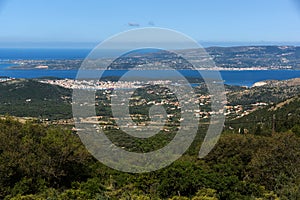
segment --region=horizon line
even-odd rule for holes
[[[31,41],[17,42],[12,42],[0,41],[0,48],[45,48],[43,49],[52,48],[71,48],[69,49],[76,48],[89,49],[94,48],[99,44],[102,42],[79,42],[63,41],[35,42]],[[300,41],[201,41],[201,40],[197,42],[205,48],[212,47],[224,47],[245,46],[257,46],[259,45],[264,46],[300,46]]]

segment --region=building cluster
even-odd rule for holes
[[[151,86],[145,89],[144,93],[136,93],[129,98],[129,110],[135,109],[141,111],[141,113],[135,113],[130,116],[121,116],[123,120],[132,120],[136,123],[126,125],[127,127],[138,128],[138,126],[147,126],[150,119],[146,107],[157,106],[162,106],[166,111],[166,115],[163,113],[156,113],[150,117],[160,120],[151,123],[156,126],[161,126],[165,123],[169,124],[171,128],[179,126],[182,121],[187,120],[181,114],[184,105],[197,104],[198,108],[195,110],[185,110],[184,112],[192,113],[192,116],[200,119],[208,119],[213,115],[223,113],[224,109],[217,111],[212,111],[210,107],[211,101],[211,95],[196,94],[196,98],[192,98],[193,94],[185,91],[185,87],[181,87],[180,83],[173,82],[169,80],[137,81],[117,81],[119,82],[109,81],[79,80],[62,79],[64,80],[40,80],[43,83],[58,85],[65,88],[75,89],[94,90],[101,91],[95,95],[95,104],[86,106],[95,106],[100,109],[104,107],[111,108],[112,106],[111,98],[119,98],[117,103],[121,105],[113,105],[114,106],[122,106],[128,101],[122,97],[116,96],[112,89],[124,89],[125,92],[131,90],[125,90],[132,88],[141,88],[144,86]],[[116,116],[111,116],[110,112],[105,112],[95,117],[91,117],[80,120],[86,123],[97,124],[101,124],[104,129],[118,128],[115,121],[121,119]],[[178,92],[181,94],[180,99],[182,99],[182,105],[179,103],[175,93]],[[159,85],[163,87],[155,87],[155,85]],[[168,88],[174,88],[173,92]],[[165,132],[169,129],[164,128]]]
[[[137,81],[108,81],[86,80],[74,80],[70,79],[52,80],[40,80],[40,82],[48,84],[57,85],[66,88],[73,89],[96,90],[101,92],[95,96],[95,105],[99,107],[111,107],[111,98],[121,98],[116,96],[116,94],[112,92],[115,89],[125,89],[123,90],[130,89],[141,88],[146,85],[156,85],[167,86],[158,88],[147,87],[146,95],[156,95],[158,98],[149,100],[141,94],[136,94],[130,97],[129,102],[130,109],[137,109],[138,110],[142,108],[154,106],[163,106],[166,110],[167,114],[165,117],[161,112],[152,117],[158,119],[166,119],[170,123],[174,125],[178,124],[185,119],[179,114],[182,107],[179,103],[174,93],[168,89],[168,85],[176,86],[177,90],[181,90],[185,88],[180,86],[180,85],[169,80]],[[265,103],[259,103],[247,106],[247,108],[241,105],[228,105],[218,111],[211,111],[211,95],[207,94],[196,94],[196,101],[191,94],[185,91],[181,91],[180,94],[186,94],[179,98],[184,99],[184,104],[194,103],[198,104],[198,109],[189,112],[193,112],[194,116],[202,120],[209,120],[212,115],[224,114],[228,118],[237,118],[248,114],[260,107],[265,105]],[[116,117],[107,113],[95,117],[83,119],[86,123],[99,123],[99,121],[107,128],[117,128],[115,123]],[[135,124],[128,124],[128,127],[135,127],[137,124],[146,126],[149,119],[148,113],[139,114],[135,113],[129,117],[137,123]],[[123,105],[128,101],[125,99],[118,99],[118,103]],[[157,125],[161,125],[159,122]]]
[[[164,80],[146,81],[147,82],[139,81],[109,81],[89,80],[78,80],[68,79],[52,80],[46,79],[48,80],[41,80],[40,82],[53,85],[57,85],[65,88],[74,89],[84,89],[97,90],[118,89],[126,89],[137,88],[141,87],[146,84],[157,85],[166,85],[171,83],[172,82],[168,80]]]
[[[258,102],[256,103],[245,106],[246,105],[226,105],[225,108],[225,113],[224,113],[227,118],[239,118],[247,115],[256,110],[260,108],[262,108],[268,105],[267,103],[262,102]]]
[[[5,82],[12,80],[14,80],[14,78],[6,77],[0,77],[0,83]]]

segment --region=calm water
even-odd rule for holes
[[[283,80],[300,77],[300,70],[268,70],[258,71],[219,71],[225,83],[230,85],[251,86],[256,82],[266,80]],[[39,69],[27,70],[23,70],[7,69],[8,65],[4,64],[0,64],[0,76],[6,76],[16,78],[28,78],[51,77],[64,78],[75,79],[77,74],[77,70],[43,70]],[[159,78],[160,77],[164,78],[167,77],[172,76],[172,71],[136,71],[136,77],[142,76]],[[123,70],[115,70],[111,71],[106,71],[103,76],[122,76],[127,71]],[[199,77],[198,72],[189,70],[179,70],[180,73],[187,77]],[[87,76],[91,75],[95,76],[98,72],[91,71],[87,73]],[[133,76],[135,74],[133,71]]]
[[[16,78],[32,78],[47,77],[68,78],[72,79],[76,78],[77,70],[44,70],[38,69],[26,70],[22,70],[8,69],[9,64],[3,64],[5,59],[82,59],[86,57],[90,51],[90,49],[14,49],[0,48],[0,60],[2,60],[2,65],[0,62],[0,76],[6,76]],[[256,82],[266,80],[284,80],[293,78],[300,77],[300,70],[265,70],[261,71],[219,71],[222,77],[226,84],[234,85],[251,86]],[[143,75],[155,77],[167,77],[172,74],[168,71],[145,71]],[[182,75],[189,77],[199,77],[199,75],[196,71],[186,70],[179,70]],[[107,71],[104,76],[119,76],[123,75],[127,71],[121,70],[117,70],[113,71]],[[141,71],[139,71],[136,76],[140,75]],[[90,72],[90,74],[96,74],[98,73]]]
[[[0,48],[0,59],[28,59],[32,60],[45,59],[82,59],[86,57],[89,53],[91,49],[42,49],[31,48],[33,49],[27,48],[18,48],[20,49],[12,48]]]

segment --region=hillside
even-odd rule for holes
[[[286,99],[290,98],[300,93],[300,78],[297,78],[288,80],[281,81],[273,80],[263,81],[264,85],[248,88],[241,88],[234,90],[230,90],[227,94],[228,105],[247,105],[254,104],[258,102],[264,102],[269,104],[272,103],[277,103],[285,100]]]
[[[299,181],[300,177],[299,172],[300,162],[299,149],[300,137],[291,133],[282,133],[274,134],[270,137],[258,136],[250,134],[246,135],[236,134],[223,134],[214,149],[203,159],[198,159],[197,154],[191,153],[199,149],[199,142],[191,147],[194,151],[189,151],[171,165],[157,171],[139,174],[127,173],[112,169],[92,158],[80,141],[77,135],[59,126],[48,126],[44,124],[37,124],[33,122],[21,123],[9,117],[0,120],[0,161],[0,192],[0,199],[56,199],[60,200],[67,199],[110,199],[114,200],[123,199],[209,199],[213,200],[234,199],[246,200],[253,199],[299,199],[300,195]]]
[[[253,101],[265,90],[265,96],[277,95],[272,93],[275,87],[290,89],[288,93],[283,93],[276,103],[269,102],[268,106],[260,108],[248,115],[238,119],[227,121],[225,130],[214,149],[202,160],[197,157],[201,145],[202,137],[206,127],[202,125],[198,128],[198,133],[193,143],[185,154],[171,165],[155,172],[140,174],[124,173],[107,167],[96,160],[87,152],[77,136],[66,127],[32,122],[20,123],[12,117],[0,118],[0,160],[5,162],[0,162],[0,199],[110,199],[220,199],[300,199],[300,189],[299,185],[300,177],[298,170],[300,165],[299,153],[300,133],[300,96],[295,96],[298,90],[291,90],[297,86],[297,79],[283,82],[277,81],[269,81],[267,85],[247,89],[256,91],[251,97]],[[67,116],[71,113],[70,102],[71,91],[57,86],[40,83],[34,80],[15,80],[0,84],[0,101],[1,109],[11,108],[11,112],[15,111],[15,115],[23,115],[48,116],[54,119]],[[175,130],[158,135],[154,138],[139,140],[131,140],[124,134],[119,134],[116,130],[108,129],[104,132],[117,146],[124,147],[134,152],[138,152],[164,146],[170,140]],[[227,93],[243,93],[244,87],[226,87]],[[235,134],[242,129],[250,134]],[[272,134],[272,127],[275,123],[275,133]],[[286,94],[293,96],[287,98]],[[279,102],[281,98],[285,100]]]
[[[237,68],[241,69],[246,68],[281,69],[300,69],[300,47],[288,46],[241,46],[239,47],[210,47],[205,49],[215,62],[216,66],[224,69],[231,68]],[[117,59],[110,65],[109,69],[126,69],[139,66],[143,69],[147,69],[147,67],[151,67],[162,68],[163,65],[167,65],[175,69],[190,69],[192,68],[191,64],[181,57],[176,54],[166,51],[156,51],[148,53],[142,52],[141,53],[137,52],[130,53]],[[205,59],[199,59],[203,56],[201,51],[193,49],[185,49],[176,51],[183,55],[188,55],[189,59],[197,62],[201,60],[201,67],[205,67],[206,63]],[[160,63],[157,65],[149,65],[149,63]]]
[[[288,46],[241,46],[237,47],[210,47],[205,50],[212,56],[218,67],[226,67],[224,68],[237,67],[245,68],[252,67],[261,67],[276,68],[280,66],[280,68],[285,68],[290,66],[294,69],[299,69],[300,65],[299,59],[300,57],[300,47]]]
[[[262,108],[258,109],[250,114],[237,119],[231,120],[227,120],[226,127],[229,128],[233,128],[237,133],[239,129],[246,129],[250,131],[250,133],[261,134],[270,134],[273,132],[282,132],[290,130],[296,134],[300,134],[300,96],[294,96],[296,97],[289,98],[283,101],[277,103],[271,104]]]
[[[16,80],[0,83],[0,115],[8,114],[21,117],[27,117],[27,116],[40,118],[43,119],[55,119],[68,118],[72,117],[71,112],[71,107],[70,103],[71,99],[71,90],[67,89],[57,86],[46,84],[41,83],[34,80],[27,80],[19,79],[21,80]]]

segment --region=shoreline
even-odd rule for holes
[[[224,83],[225,84],[233,86],[252,87],[255,83],[268,80],[287,80],[296,78],[300,78],[300,70],[294,69],[262,69],[224,70],[215,70],[200,70],[200,73],[205,71],[205,75],[214,77],[215,73],[213,72],[219,72]],[[12,69],[2,68],[0,63],[0,76],[4,77],[8,77],[18,79],[41,79],[45,78],[54,79],[76,79],[78,70],[72,69],[65,70],[49,69]],[[165,79],[172,79],[172,75],[166,70],[145,70],[146,78]],[[124,75],[128,70],[106,70],[107,73],[102,74],[104,78],[109,78],[113,77],[115,79]],[[199,79],[199,73],[196,71],[184,69],[180,70],[175,70],[177,71],[187,78],[194,78]],[[138,70],[132,72],[133,79],[137,79],[137,81],[140,76],[141,81],[144,74],[142,70]],[[98,72],[94,70],[90,70],[86,75],[94,79],[96,78]],[[158,73],[154,71],[160,71]]]

